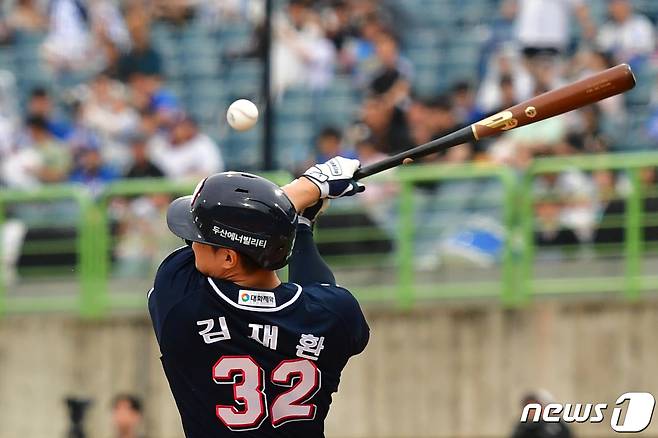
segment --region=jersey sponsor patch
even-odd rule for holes
[[[238,294],[238,299],[239,303],[246,306],[259,307],[271,308],[276,307],[276,300],[274,292],[262,291],[240,290]]]

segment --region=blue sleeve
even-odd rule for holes
[[[345,340],[346,352],[348,357],[356,355],[362,352],[368,344],[370,331],[368,324],[361,308],[356,298],[346,289],[339,286],[332,286],[316,285],[322,288],[322,292],[317,295],[325,297],[326,308],[336,315],[341,323],[341,335]]]
[[[312,230],[306,225],[298,225],[295,243],[289,265],[289,281],[304,286],[316,283],[323,283],[332,285],[336,284],[335,278],[332,272],[320,255],[313,239]]]
[[[148,296],[148,306],[156,337],[159,344],[163,325],[169,312],[190,292],[195,290],[200,275],[195,267],[194,254],[190,247],[186,246],[175,251],[165,258],[158,269],[153,286]]]
[[[355,297],[348,291],[344,289],[346,295],[343,301],[343,308],[341,312],[347,326],[348,338],[352,341],[351,344],[352,350],[350,355],[355,355],[359,354],[364,350],[368,343],[369,339],[370,330],[361,308]]]

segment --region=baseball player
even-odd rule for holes
[[[349,291],[336,285],[333,274],[321,258],[313,241],[312,231],[314,220],[330,198],[354,195],[364,189],[351,178],[359,166],[359,161],[338,157],[309,168],[302,177],[281,188],[261,177],[239,172],[218,173],[201,181],[192,195],[176,199],[169,207],[167,221],[170,230],[188,245],[173,252],[162,262],[149,295],[149,310],[162,355],[163,367],[179,410],[186,438],[251,437],[323,437],[323,427],[333,393],[337,391],[341,372],[350,357],[363,351],[369,339],[369,329],[358,303]],[[289,282],[283,284],[274,271],[289,264]]]

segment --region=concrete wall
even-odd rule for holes
[[[565,300],[540,302],[520,310],[503,310],[495,303],[444,303],[424,305],[409,313],[373,308],[367,311],[373,335],[366,353],[353,359],[345,372],[327,424],[327,437],[436,437],[506,436],[520,416],[519,397],[528,388],[545,387],[562,402],[614,402],[617,396],[631,390],[649,391],[658,396],[658,301],[648,297],[640,303]],[[141,315],[117,317],[93,324],[62,316],[6,317],[0,321],[0,438],[49,438],[65,436],[66,413],[62,399],[67,394],[91,396],[97,400],[86,422],[91,438],[109,438],[109,400],[118,391],[133,391],[146,398],[149,438],[177,438],[182,436],[178,416],[162,372],[148,319]],[[576,426],[578,436],[612,436],[608,416],[604,424]],[[645,435],[658,435],[658,417],[647,431]]]

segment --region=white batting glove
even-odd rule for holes
[[[352,179],[353,175],[360,166],[360,161],[353,159],[348,159],[343,157],[337,156],[322,164],[317,164],[308,169],[303,175],[317,186],[320,191],[320,198],[338,198],[346,196],[351,196],[365,190],[366,187]]]

